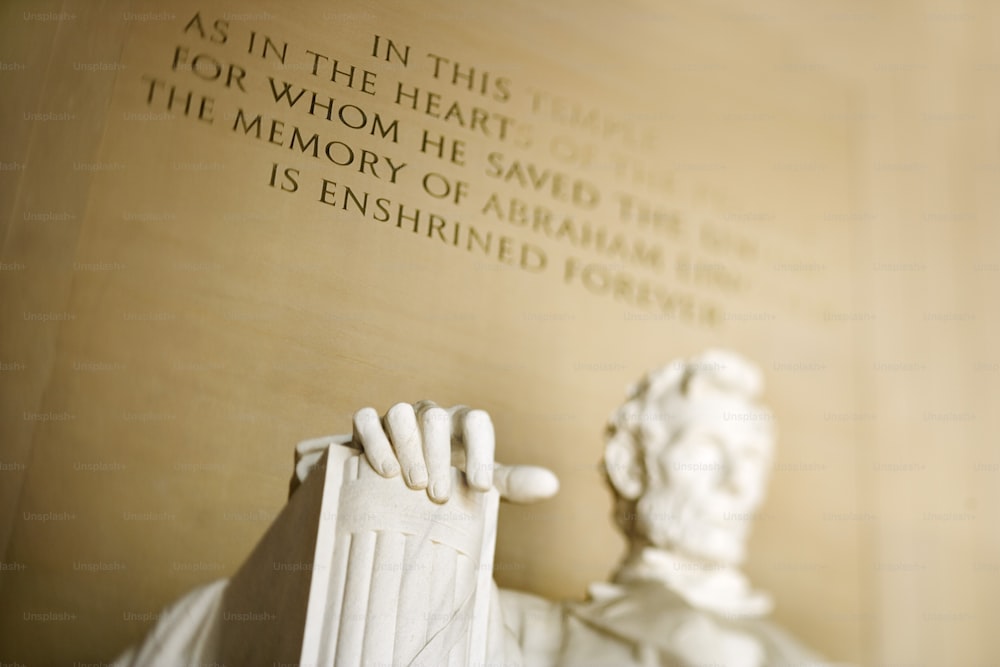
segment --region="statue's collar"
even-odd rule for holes
[[[696,609],[712,612],[720,616],[733,619],[764,616],[770,612],[773,606],[771,598],[766,592],[754,590],[746,576],[737,568],[694,560],[673,552],[649,547],[645,547],[628,558],[615,576],[615,583],[633,590],[644,585],[657,584],[664,586]],[[612,588],[591,586],[592,598],[612,592]]]

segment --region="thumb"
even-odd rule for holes
[[[557,477],[551,470],[542,467],[525,465],[509,466],[496,464],[494,469],[493,482],[502,499],[515,503],[524,504],[536,502],[553,496],[559,491],[559,481]]]

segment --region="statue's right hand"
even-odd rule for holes
[[[421,401],[415,404],[399,403],[393,406],[381,418],[374,408],[367,407],[357,411],[353,417],[353,442],[362,448],[372,468],[386,478],[401,474],[409,488],[426,491],[431,500],[441,503],[447,501],[451,492],[450,466],[454,465],[466,473],[466,480],[471,488],[482,492],[496,486],[502,498],[515,502],[526,503],[550,497],[558,491],[558,479],[549,469],[532,466],[505,466],[494,463],[495,435],[491,419],[486,411],[460,406],[444,409],[429,401]]]

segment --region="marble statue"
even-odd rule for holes
[[[540,501],[558,492],[557,476],[544,468],[495,464],[495,433],[488,413],[463,406],[445,409],[429,401],[394,405],[383,417],[370,407],[355,412],[352,433],[299,443],[289,505],[233,580],[213,583],[188,595],[164,614],[145,641],[119,658],[117,665],[274,662],[275,657],[300,664],[353,665],[506,665],[577,667],[664,665],[750,667],[827,664],[766,618],[773,605],[768,595],[753,588],[741,570],[751,517],[764,498],[774,444],[772,415],[756,401],[763,387],[759,370],[730,351],[709,352],[653,370],[629,389],[626,402],[610,416],[602,465],[615,497],[614,516],[629,545],[611,581],[592,584],[583,602],[554,602],[522,592],[499,590],[491,579],[497,497],[521,503]],[[255,608],[272,610],[278,630],[273,636],[238,621]],[[310,564],[309,571],[293,580],[273,573],[292,556]]]

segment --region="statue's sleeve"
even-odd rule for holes
[[[551,667],[558,663],[565,632],[565,609],[563,605],[535,595],[517,591],[500,589],[497,593],[496,598],[499,608],[498,613],[503,619],[503,635],[507,644],[507,661],[526,667]]]

